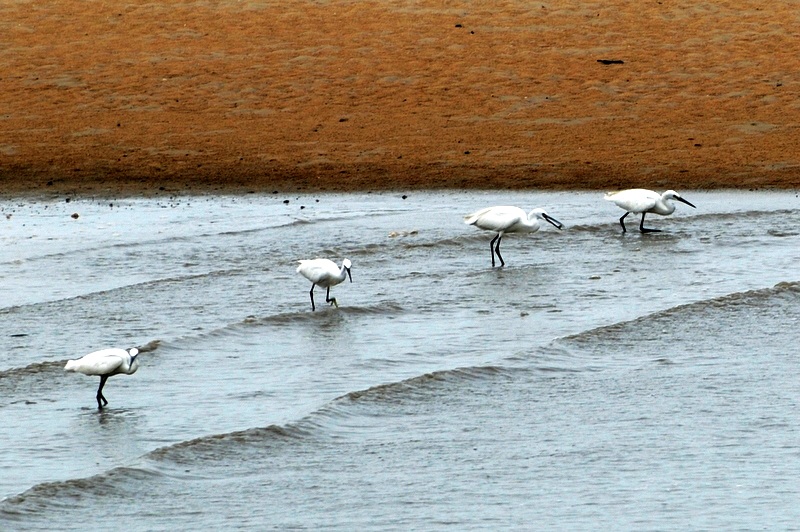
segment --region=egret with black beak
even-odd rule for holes
[[[127,351],[120,348],[109,348],[90,353],[76,360],[69,360],[65,367],[66,371],[76,372],[92,376],[100,376],[100,383],[96,397],[99,410],[109,403],[102,393],[103,387],[110,376],[121,374],[131,375],[137,371],[139,364],[137,359],[138,349],[134,348]]]
[[[314,288],[318,285],[327,288],[326,297],[326,302],[338,307],[336,298],[330,298],[330,288],[344,281],[347,276],[352,284],[352,277],[350,272],[351,266],[350,260],[344,259],[341,267],[337,266],[334,262],[328,259],[317,258],[309,260],[299,260],[300,265],[296,271],[313,283],[310,291],[310,295],[312,306],[312,311],[315,311],[314,294]]]
[[[605,194],[604,199],[615,204],[627,212],[619,219],[624,234],[626,230],[624,222],[625,217],[631,213],[642,213],[639,229],[641,233],[660,232],[659,229],[646,228],[643,226],[645,215],[650,212],[664,216],[672,214],[677,206],[671,200],[679,201],[695,208],[696,207],[673,190],[668,190],[662,194],[646,189],[629,189],[618,192]]]
[[[500,243],[504,234],[509,233],[533,233],[540,229],[539,220],[547,221],[559,230],[564,226],[560,222],[550,216],[541,208],[534,209],[528,213],[517,207],[509,206],[494,206],[477,211],[464,217],[465,224],[472,225],[484,230],[496,232],[498,234],[490,241],[490,248],[493,268],[495,264],[495,252],[501,263],[501,267],[505,264],[500,252]]]

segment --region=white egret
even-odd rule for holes
[[[138,349],[133,348],[128,351],[120,348],[109,348],[90,353],[77,360],[69,360],[65,366],[65,370],[92,376],[101,376],[100,384],[96,396],[99,410],[109,403],[103,395],[102,391],[107,379],[111,376],[121,374],[131,375],[137,371],[139,364],[137,359]]]
[[[492,258],[492,267],[495,266],[495,253],[504,267],[504,261],[500,253],[500,243],[504,234],[509,233],[532,233],[538,231],[540,227],[539,220],[545,220],[560,230],[563,226],[561,223],[547,214],[543,209],[539,208],[534,209],[528,213],[517,207],[509,206],[494,206],[477,211],[464,217],[465,224],[474,225],[480,229],[497,232],[496,236],[490,241],[490,250]]]
[[[645,215],[650,212],[664,216],[672,214],[677,206],[670,200],[676,200],[695,208],[693,204],[683,198],[673,190],[668,190],[662,194],[646,189],[629,189],[618,192],[605,194],[604,199],[614,203],[627,212],[619,219],[624,234],[626,230],[624,222],[625,217],[631,213],[641,213],[642,215],[639,229],[641,233],[659,232],[659,229],[646,228],[643,226]]]
[[[350,260],[344,258],[341,268],[332,261],[327,259],[318,258],[309,260],[299,260],[300,265],[296,271],[313,283],[310,291],[310,295],[312,306],[312,311],[315,311],[314,294],[314,288],[318,285],[327,288],[326,297],[326,302],[338,307],[336,298],[330,298],[330,288],[344,281],[347,276],[352,284],[352,278],[350,270],[351,266]]]

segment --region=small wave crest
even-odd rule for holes
[[[162,342],[162,340],[158,339],[154,339],[137,348],[140,353],[152,352],[158,349]]]
[[[403,307],[395,303],[389,303],[385,304],[372,306],[349,306],[343,305],[337,308],[320,308],[314,313],[304,310],[297,312],[287,313],[260,317],[250,316],[241,323],[266,325],[270,324],[297,323],[298,320],[308,320],[327,319],[338,316],[339,314],[347,316],[368,316],[395,315],[404,311]]]
[[[221,460],[245,446],[272,447],[278,445],[291,444],[306,439],[311,436],[311,432],[304,427],[302,423],[282,425],[272,425],[265,427],[253,428],[227,433],[204,436],[157,449],[147,454],[145,458],[158,462],[171,462],[175,464],[195,463],[199,458],[208,461]]]
[[[164,286],[189,282],[201,279],[215,279],[228,276],[240,275],[244,271],[240,269],[227,269],[225,270],[214,270],[197,274],[173,276],[122,285],[107,289],[88,292],[65,298],[48,300],[5,307],[0,307],[0,315],[41,308],[55,305],[59,305],[88,300],[95,298],[103,298],[112,293],[123,293],[127,291],[133,291],[146,292],[157,291]]]
[[[123,498],[129,496],[136,488],[163,474],[156,470],[140,467],[119,467],[90,477],[43,483],[34,486],[19,495],[12,496],[0,502],[0,515],[9,520],[20,520],[54,508],[71,508],[79,504],[90,504],[91,499],[113,496]]]
[[[214,466],[227,468],[231,459],[250,458],[260,453],[274,454],[286,446],[326,444],[336,440],[339,434],[348,430],[348,422],[357,417],[380,415],[387,409],[391,410],[398,405],[419,402],[429,403],[450,387],[461,387],[466,383],[492,387],[492,381],[505,375],[510,377],[514,369],[491,365],[450,369],[427,373],[396,382],[383,384],[343,394],[295,422],[204,436],[158,448],[141,456],[135,466],[118,467],[93,476],[39,484],[0,503],[0,514],[8,521],[28,521],[40,512],[44,515],[52,509],[91,506],[93,499],[110,496],[116,499],[135,497],[137,492],[163,478],[213,475]]]
[[[634,319],[603,326],[560,338],[558,342],[580,344],[593,342],[598,338],[617,334],[629,329],[641,330],[660,329],[671,323],[679,322],[692,314],[709,311],[728,310],[744,307],[756,309],[766,307],[771,307],[774,301],[786,297],[797,298],[800,294],[800,281],[785,281],[776,284],[772,287],[732,293],[709,299],[702,300],[680,305],[642,316]],[[659,323],[661,328],[655,327]]]
[[[11,368],[0,371],[0,382],[14,380],[18,380],[26,376],[35,375],[43,373],[48,373],[57,370],[61,371],[68,360],[63,360],[38,362],[19,368]]]
[[[480,367],[459,368],[428,373],[397,382],[378,385],[365,390],[350,392],[335,399],[334,404],[345,402],[374,402],[393,401],[397,399],[423,393],[433,384],[437,384],[481,380],[502,374],[507,370],[499,366],[484,366]]]
[[[274,327],[288,327],[311,322],[325,322],[349,317],[395,315],[404,311],[403,307],[393,303],[383,305],[369,306],[342,306],[338,308],[320,308],[315,312],[305,309],[295,312],[289,312],[263,316],[249,315],[237,321],[212,329],[195,334],[189,334],[166,341],[156,340],[156,347],[163,347],[167,349],[185,349],[211,338],[220,338],[245,334],[253,328]]]
[[[276,425],[202,437],[157,449],[147,454],[145,458],[159,462],[170,462],[174,464],[185,464],[199,461],[217,461],[227,459],[231,453],[240,453],[247,449],[274,450],[277,446],[302,444],[326,441],[335,435],[340,426],[355,415],[365,415],[364,408],[381,407],[411,401],[428,401],[432,395],[440,393],[443,386],[462,386],[465,382],[488,381],[513,371],[499,366],[483,366],[451,369],[428,373],[397,382],[377,385],[366,389],[347,393],[335,398],[319,409],[294,422],[283,425]]]

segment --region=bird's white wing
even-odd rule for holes
[[[67,371],[74,371],[88,375],[102,375],[111,373],[118,369],[124,362],[128,355],[124,350],[118,349],[107,349],[88,354],[77,360],[69,360],[65,368]],[[119,352],[126,353],[123,355]]]
[[[464,216],[464,222],[469,225],[475,224],[479,218],[489,211],[490,211],[495,207],[488,207],[475,212]]]
[[[645,189],[630,189],[606,196],[606,199],[613,202],[618,206],[630,212],[644,212],[653,208],[660,199],[660,195],[653,191]]]
[[[471,225],[475,225],[483,229],[489,230],[500,231],[504,230],[527,218],[527,214],[521,208],[510,206],[496,206],[483,209],[465,217],[465,223]]]
[[[327,259],[312,259],[310,260],[301,260],[297,272],[313,282],[318,282],[332,275],[337,275],[339,272],[339,268],[331,261]]]

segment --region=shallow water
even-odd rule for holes
[[[204,197],[98,201],[0,202],[0,442],[0,529],[85,529],[87,524],[142,530],[211,527],[331,529],[536,528],[606,529],[791,528],[799,521],[800,432],[797,423],[800,298],[800,200],[794,193],[686,192],[696,211],[680,203],[674,216],[647,218],[662,234],[621,233],[617,220],[622,213],[596,193],[489,193],[456,191],[400,194]],[[495,203],[544,208],[567,226],[502,240],[506,268],[491,268],[488,245],[492,235],[462,224],[462,215]],[[104,391],[109,407],[98,413],[94,397],[99,379],[63,372],[64,361],[106,346],[139,347],[141,366],[136,375],[111,377]],[[331,289],[341,307],[326,308],[322,289],[317,290],[318,311],[311,312],[307,281],[294,272],[297,259],[314,257],[351,258],[353,280]]]

